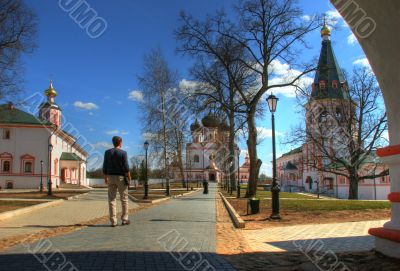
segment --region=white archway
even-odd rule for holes
[[[376,76],[382,90],[388,116],[388,120],[390,140],[390,146],[379,150],[378,154],[389,167],[391,182],[391,192],[388,199],[392,202],[392,212],[391,221],[385,224],[383,228],[370,229],[370,234],[374,235],[376,239],[376,250],[386,255],[393,257],[400,258],[400,131],[400,109],[399,105],[400,95],[400,35],[397,30],[400,25],[400,1],[396,0],[383,1],[369,0],[330,0],[351,28],[358,40],[365,53]]]

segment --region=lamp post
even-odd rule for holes
[[[170,196],[170,191],[169,176],[169,157],[166,157],[166,196]]]
[[[233,188],[234,184],[232,184],[230,177],[231,176],[228,176],[229,180],[230,187],[229,191],[231,196],[233,193]],[[230,170],[234,164],[234,158],[231,162],[230,160]]]
[[[276,154],[275,133],[275,119],[274,114],[276,111],[277,104],[278,100],[278,98],[271,93],[267,99],[268,106],[271,113],[272,129],[272,138],[273,160],[273,180],[271,189],[272,197],[272,214],[270,215],[270,219],[280,219],[279,208],[279,196],[280,188],[277,182],[276,171]]]
[[[145,168],[146,168],[145,173],[145,177],[144,194],[144,199],[147,199],[148,197],[148,150],[149,144],[147,141],[144,143],[145,155]]]
[[[53,146],[54,145],[50,144],[48,146],[48,158],[49,156],[48,165],[48,194],[49,196],[52,195],[52,187],[51,166],[52,154]]]
[[[237,172],[237,198],[240,198],[240,160],[239,162],[240,158],[240,150],[238,146],[237,149],[237,167],[238,165]]]
[[[43,190],[43,163],[44,163],[42,159],[40,162],[41,167],[40,174],[40,191],[42,194]]]
[[[205,175],[205,150],[204,150],[207,143],[204,140],[202,143],[201,141],[202,151],[202,155],[203,153],[202,159],[203,175],[203,183],[206,180]],[[198,188],[198,185],[197,186]]]

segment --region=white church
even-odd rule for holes
[[[36,116],[18,109],[12,103],[0,105],[0,189],[39,189],[41,185],[46,190],[51,182],[52,189],[66,184],[87,186],[86,171],[86,162],[88,154],[77,142],[76,138],[64,131],[61,126],[62,112],[60,108],[55,102],[55,98],[57,94],[51,81],[49,88],[44,91],[48,101],[41,104],[39,108],[39,115]]]

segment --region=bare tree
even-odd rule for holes
[[[384,145],[383,133],[387,130],[387,119],[382,100],[381,92],[372,71],[367,68],[355,68],[352,76],[347,99],[314,99],[305,92],[301,94],[308,101],[305,107],[306,127],[298,127],[292,131],[292,141],[305,143],[307,156],[303,157],[304,165],[318,172],[332,173],[346,177],[349,181],[349,199],[358,199],[358,185],[361,180],[375,178],[389,174],[388,170],[381,167],[381,172],[376,172],[378,164],[374,158],[376,149]],[[366,163],[374,166],[367,168]]]
[[[36,17],[31,9],[25,5],[23,1],[19,0],[0,0],[0,101],[14,95],[20,91],[19,84],[21,81],[21,77],[20,77],[22,69],[20,61],[21,54],[32,52],[35,47],[34,39],[36,35]]]
[[[315,20],[306,21],[301,19],[302,11],[294,0],[247,0],[239,2],[235,9],[239,21],[238,25],[229,21],[224,13],[219,12],[216,16],[209,18],[206,23],[201,23],[183,14],[180,19],[185,23],[178,32],[178,39],[185,39],[180,49],[187,52],[198,51],[213,55],[223,63],[223,54],[215,49],[214,42],[219,38],[231,40],[243,48],[244,54],[236,60],[256,74],[259,85],[257,89],[250,91],[241,88],[240,83],[233,80],[233,84],[245,106],[248,132],[247,143],[250,161],[250,176],[246,196],[251,197],[256,194],[258,175],[262,162],[257,155],[257,130],[255,121],[260,102],[264,94],[277,88],[292,86],[297,87],[301,77],[315,69],[307,64],[300,67],[298,61],[300,52],[295,49],[299,46],[306,47],[305,35],[319,27]],[[277,60],[286,63],[292,68],[297,66],[300,70],[281,82],[274,82],[270,80],[275,76],[274,65]]]
[[[142,88],[144,96],[144,101],[142,104],[142,109],[144,118],[143,127],[145,132],[152,143],[151,145],[155,153],[160,153],[159,160],[163,165],[164,175],[167,179],[167,193],[169,188],[168,175],[169,177],[167,159],[168,155],[172,154],[174,158],[178,161],[183,180],[182,146],[184,139],[181,121],[181,117],[178,112],[173,111],[171,107],[175,101],[172,97],[178,97],[174,94],[177,90],[177,73],[169,67],[160,50],[151,51],[145,58],[144,65],[144,71],[143,75],[139,77],[139,82]],[[171,116],[176,113],[178,115]]]

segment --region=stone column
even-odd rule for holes
[[[391,220],[384,224],[383,228],[373,228],[369,230],[370,234],[375,236],[375,242],[376,250],[391,257],[400,258],[400,145],[396,145],[383,148],[378,150],[377,153],[383,163],[389,166],[391,185],[391,193],[387,196],[392,205]]]

